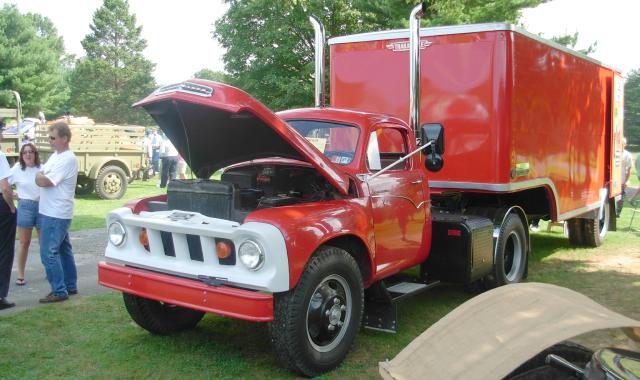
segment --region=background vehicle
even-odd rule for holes
[[[92,120],[85,117],[72,117],[60,119],[69,122],[72,134],[71,147],[78,159],[78,178],[77,193],[89,193],[95,190],[97,195],[103,199],[120,199],[125,193],[129,182],[141,176],[148,163],[143,142],[145,128],[140,126],[123,126],[107,124],[95,124]],[[39,125],[36,134],[36,144],[41,153],[41,158],[45,161],[52,152],[48,139],[48,125]],[[48,124],[55,123],[56,119]]]
[[[609,196],[600,180],[606,178],[604,146],[566,172],[581,174],[593,165],[601,170],[585,181],[572,182],[572,175],[559,185],[552,180],[517,180],[537,170],[539,156],[531,154],[521,162],[512,140],[511,109],[500,108],[493,103],[522,101],[507,85],[505,64],[486,69],[497,77],[477,78],[477,89],[458,86],[461,77],[473,82],[474,70],[457,72],[428,82],[429,86],[450,87],[440,101],[421,95],[420,45],[419,19],[426,9],[423,4],[411,11],[411,32],[391,33],[390,41],[380,38],[344,51],[361,53],[372,47],[406,50],[408,36],[410,70],[383,70],[367,76],[368,83],[357,82],[364,67],[377,59],[395,63],[384,50],[371,56],[339,62],[346,55],[332,54],[332,78],[338,78],[336,70],[353,71],[336,79],[332,91],[333,108],[324,104],[324,38],[322,25],[312,18],[316,32],[316,107],[274,113],[243,91],[223,84],[197,79],[161,88],[135,105],[145,108],[186,160],[198,180],[169,182],[168,195],[144,199],[111,212],[107,218],[110,241],[98,270],[100,284],[122,291],[125,304],[133,320],[152,333],[165,334],[193,328],[207,312],[248,320],[268,322],[275,351],[283,366],[306,376],[315,376],[338,366],[351,348],[360,325],[384,331],[396,332],[396,302],[428,289],[442,281],[490,287],[516,283],[526,277],[529,251],[528,216],[545,216],[545,203],[566,217],[583,216],[581,242],[599,244],[608,225]],[[445,54],[440,66],[451,66],[468,45],[492,52],[499,48],[485,43],[484,38],[494,34],[476,26],[457,39],[470,39],[464,45],[442,43],[453,59]],[[437,181],[433,190],[429,178],[450,166],[472,175],[487,175],[494,184],[463,191],[455,170],[446,172],[459,188]],[[401,96],[384,85],[375,87],[386,74],[406,88],[407,81],[397,78],[396,71],[409,72],[409,96]],[[588,114],[601,113],[603,126],[589,122],[587,127],[603,133],[612,128],[602,103],[592,109],[584,102]],[[500,24],[494,28],[503,41],[520,39],[519,32]],[[461,126],[459,120],[472,120],[477,111],[484,115],[474,134],[474,126]],[[526,36],[548,54],[551,64],[561,53]],[[460,100],[475,107],[455,109],[458,113],[441,111]],[[614,72],[602,69],[600,84],[613,83]],[[408,103],[410,119],[403,121],[407,107],[393,108],[399,96]],[[593,102],[607,99],[599,92],[583,94]],[[400,272],[420,265],[418,276],[406,276]],[[225,168],[220,180],[209,180],[213,172]],[[364,109],[374,100],[380,102],[380,109]],[[584,189],[573,202],[571,190]],[[362,95],[357,87],[372,84]],[[425,115],[424,109],[445,112]],[[555,195],[549,202],[545,190]]]
[[[16,102],[16,108],[0,108],[0,120],[4,120],[6,129],[3,134],[3,139],[0,143],[0,150],[5,153],[10,165],[13,165],[18,160],[20,144],[20,137],[16,130],[12,130],[6,123],[6,119],[12,119],[16,121],[16,125],[21,125],[21,101],[20,96],[16,91],[12,91],[14,97]]]

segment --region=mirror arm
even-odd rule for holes
[[[428,143],[424,145],[419,147],[405,156],[399,159],[376,173],[372,175],[367,177],[365,181],[369,181],[369,180],[373,179],[389,170],[396,165],[405,161],[417,153],[421,151],[427,147],[433,145],[434,141],[429,141]]]

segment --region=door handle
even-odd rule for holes
[[[411,184],[421,184],[423,182],[420,178],[419,180],[412,181]]]

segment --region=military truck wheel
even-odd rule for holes
[[[584,227],[584,244],[589,247],[597,247],[603,244],[604,241],[609,228],[610,218],[610,211],[609,203],[608,199],[603,206],[603,216],[592,219],[583,219]]]
[[[92,179],[85,177],[78,177],[77,182],[75,193],[79,195],[82,195],[91,193],[95,188],[95,181]]]
[[[101,199],[120,199],[125,193],[128,185],[126,173],[118,166],[106,166],[100,170],[95,183],[96,192]]]
[[[195,327],[203,317],[205,313],[200,311],[185,308],[152,300],[126,293],[122,293],[126,309],[134,321],[141,327],[153,334],[160,335],[167,335],[191,329]]]
[[[276,294],[274,301],[274,319],[269,326],[274,350],[283,366],[297,373],[311,377],[332,370],[343,361],[353,344],[361,323],[364,303],[364,294],[361,274],[354,258],[340,248],[326,246],[320,248],[310,260],[296,287],[288,292]]]
[[[496,255],[494,265],[493,274],[486,279],[487,285],[494,287],[520,282],[524,276],[527,258],[527,239],[524,227],[522,221],[518,215],[511,213],[507,217],[502,224],[496,244]]]

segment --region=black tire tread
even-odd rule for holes
[[[569,240],[572,246],[585,246],[583,235],[583,224],[581,219],[573,218],[566,221],[567,225]]]
[[[163,307],[159,302],[123,292],[123,297],[126,309],[134,321],[141,327],[153,334],[158,335],[167,335],[191,329],[195,327],[203,317],[205,313],[200,311],[174,306],[170,313],[163,313]]]
[[[337,257],[344,259],[346,264],[357,276],[362,285],[362,277],[355,259],[347,252],[339,248],[330,246],[321,246],[309,261],[298,283],[295,288],[287,292],[275,294],[274,299],[274,320],[269,324],[272,346],[281,365],[291,371],[307,377],[312,377],[335,368],[340,364],[341,360],[328,367],[311,366],[304,360],[303,351],[300,347],[295,324],[292,322],[301,317],[294,312],[292,305],[304,303],[305,292],[295,290],[306,289],[312,285],[313,278],[311,274],[319,271]],[[361,302],[359,310],[353,309],[353,317],[358,319],[355,331],[359,331],[364,308],[364,290],[360,285],[359,294]],[[346,352],[350,351],[356,339],[352,339]],[[352,292],[358,290],[352,288]]]
[[[519,282],[524,278],[526,270],[527,250],[528,243],[524,225],[518,214],[511,213],[506,218],[504,222],[502,223],[499,234],[499,239],[507,233],[510,226],[513,223],[512,220],[516,220],[522,230],[522,239],[523,251],[522,265],[523,267],[521,277],[514,282]],[[498,251],[495,260],[494,267],[492,275],[488,276],[484,279],[484,283],[488,289],[506,285],[507,282],[503,275],[503,260],[504,256]],[[500,240],[495,243],[500,245]]]
[[[594,219],[583,219],[583,228],[584,238],[583,242],[585,246],[590,247],[598,247],[603,244],[604,238],[600,238],[600,233],[599,218]],[[608,224],[611,217],[609,210],[609,204],[607,201],[604,206],[604,213],[605,211],[607,225],[605,225],[605,230],[609,228]]]

